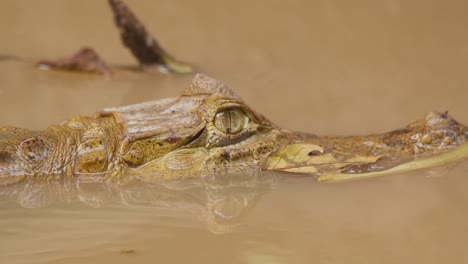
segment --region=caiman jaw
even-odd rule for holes
[[[313,175],[317,176],[319,181],[328,182],[371,177],[434,166],[468,157],[468,147],[466,143],[468,139],[468,128],[456,121],[446,113],[430,112],[424,120],[416,121],[401,129],[378,135],[339,137],[322,137],[300,133],[295,133],[296,137],[290,136],[291,140],[289,144],[269,157],[266,169],[271,170]]]
[[[127,149],[122,151],[122,158],[129,167],[133,168],[137,168],[146,164],[151,161],[162,157],[180,148],[191,144],[191,142],[196,141],[204,131],[204,123],[201,123],[196,129],[179,131],[178,133],[158,135],[144,139],[142,139],[132,143]]]

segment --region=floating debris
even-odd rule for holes
[[[191,66],[176,60],[164,50],[162,48],[151,34],[147,32],[144,26],[126,5],[122,0],[108,0],[111,6],[114,14],[115,22],[120,31],[122,40],[125,46],[128,47],[139,62],[142,69],[154,68],[156,66],[160,72],[191,73],[193,68]]]
[[[107,65],[93,49],[89,48],[83,48],[70,57],[56,60],[44,60],[39,62],[38,65],[39,69],[46,70],[50,70],[50,69],[71,71],[84,72],[95,73],[104,75],[109,77],[112,76],[112,72],[108,65]]]
[[[125,255],[135,254],[137,252],[133,249],[121,249],[120,252],[120,254]]]
[[[2,54],[0,54],[0,61],[13,60],[20,60],[20,58],[14,55]]]

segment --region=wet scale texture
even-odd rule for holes
[[[323,137],[281,129],[250,108],[221,82],[199,73],[190,86],[180,97],[117,108],[105,109],[90,117],[75,117],[59,126],[52,126],[42,132],[34,132],[23,129],[3,128],[0,135],[1,177],[3,184],[8,184],[15,180],[20,181],[26,176],[67,176],[88,175],[111,179],[137,176],[152,181],[163,179],[170,180],[217,174],[224,172],[244,172],[262,170],[274,170],[319,176],[331,173],[363,173],[387,169],[406,162],[443,153],[464,143],[467,137],[467,129],[445,113],[429,112],[424,120],[414,122],[402,129],[378,135],[342,137]]]

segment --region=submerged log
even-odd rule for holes
[[[150,33],[146,30],[144,26],[126,5],[122,0],[109,0],[114,16],[116,25],[119,29],[122,41],[127,48],[129,48],[132,53],[139,62],[142,69],[146,69],[156,67],[162,72],[188,73],[192,72],[192,67],[175,59],[164,50]]]
[[[104,75],[109,77],[112,76],[112,71],[109,67],[105,62],[93,49],[89,48],[82,48],[77,52],[70,57],[53,60],[43,60],[38,63],[38,68],[45,70],[53,69],[58,70],[72,71],[93,73],[100,74]]]
[[[114,14],[115,23],[120,32],[123,44],[129,49],[138,61],[142,70],[147,70],[156,69],[164,73],[170,72],[179,73],[192,73],[192,67],[175,59],[161,47],[152,35],[147,31],[145,27],[125,4],[122,0],[109,0],[110,5]],[[49,69],[69,71],[84,72],[101,74],[108,77],[112,76],[112,70],[97,53],[97,52],[90,48],[83,48],[70,57],[53,60],[43,60],[38,63],[39,69],[49,70]],[[0,56],[0,60],[5,59]]]

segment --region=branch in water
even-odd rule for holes
[[[83,48],[77,52],[69,58],[63,58],[56,60],[43,60],[38,63],[39,68],[47,70],[51,69],[84,72],[95,73],[104,75],[108,77],[112,76],[112,71],[108,66],[93,49],[89,48]]]
[[[114,14],[115,22],[120,31],[122,41],[126,47],[128,47],[139,62],[142,68],[146,68],[155,66],[159,66],[160,71],[165,72],[169,71],[177,73],[192,73],[192,67],[184,63],[177,61],[164,50],[162,48],[151,34],[147,32],[144,26],[126,5],[122,0],[108,0],[111,6]]]

